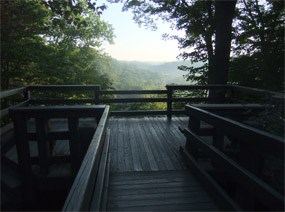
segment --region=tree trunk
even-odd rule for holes
[[[207,4],[208,21],[209,21],[211,27],[207,30],[209,31],[205,31],[205,39],[207,51],[208,57],[208,84],[212,84],[211,80],[213,79],[214,69],[214,53],[213,42],[212,38],[214,34],[214,14],[213,16],[214,11],[212,7],[213,6],[213,2],[212,1],[208,1]]]
[[[215,51],[215,55],[214,74],[211,76],[214,78],[209,80],[214,84],[227,84],[228,79],[229,65],[230,54],[231,44],[232,22],[234,17],[235,7],[237,0],[233,0],[225,1],[215,0],[215,18],[216,28]],[[224,98],[224,92],[218,91],[211,91],[209,96],[215,98],[220,98],[218,99]]]

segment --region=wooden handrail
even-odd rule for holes
[[[229,91],[232,87],[229,85],[166,85],[167,88],[174,90],[192,90],[209,89],[224,89],[222,90],[229,89]]]
[[[257,177],[246,169],[241,166],[223,153],[216,148],[211,145],[207,144],[204,140],[197,136],[193,132],[188,129],[184,129],[183,132],[188,139],[192,142],[207,152],[210,156],[212,158],[219,161],[218,169],[222,170],[236,180],[240,184],[246,184],[246,186],[250,186],[254,188],[255,194],[264,204],[269,205],[271,210],[282,210],[284,207],[284,200],[283,196],[274,189],[264,182]]]
[[[284,98],[284,94],[279,92],[274,92],[266,90],[254,88],[244,86],[236,85],[232,85],[229,87],[231,87],[233,91],[237,91],[249,94],[257,95],[258,96],[268,96],[272,97],[274,96]]]
[[[100,93],[101,95],[108,94],[167,94],[167,91],[165,90],[101,90]]]
[[[29,89],[26,87],[19,87],[21,88],[16,88],[4,90],[1,91],[0,95],[0,99],[3,99],[14,95],[23,93]]]
[[[33,91],[43,91],[54,90],[59,91],[57,90],[66,91],[72,90],[81,91],[89,91],[100,90],[101,85],[35,85],[31,86],[28,86],[28,90]]]
[[[185,129],[181,130],[187,138],[186,146],[186,150],[189,151],[189,155],[197,160],[199,156],[200,149],[210,157],[213,165],[217,170],[222,171],[222,175],[226,174],[228,180],[229,175],[236,182],[245,188],[249,188],[255,190],[254,195],[271,210],[281,210],[284,206],[284,200],[281,194],[264,182],[259,178],[260,174],[261,164],[260,159],[258,154],[271,154],[277,157],[282,161],[284,161],[284,153],[285,143],[283,138],[230,119],[224,117],[202,109],[200,108],[189,105],[185,107],[185,112],[189,117],[189,129]],[[229,136],[237,142],[239,142],[239,153],[238,162],[236,162],[224,153],[223,142],[225,136]],[[200,122],[205,122],[213,127],[211,136],[213,136],[213,140],[212,145],[206,142],[199,136],[200,130]],[[223,105],[227,110],[231,109],[244,108],[247,106],[250,108],[259,108],[263,105]],[[219,108],[218,105],[209,105],[208,108],[212,109]],[[207,109],[207,105],[202,105],[202,108]],[[191,159],[192,163],[198,163]],[[254,164],[251,166],[252,161]]]
[[[259,97],[263,96],[270,100],[269,96],[272,97],[284,98],[284,94],[253,88],[235,85],[166,85],[166,90],[101,90],[101,87],[98,85],[35,85],[21,88],[17,88],[9,90],[1,91],[1,99],[9,97],[16,94],[23,93],[25,97],[24,101],[30,100],[29,104],[84,104],[89,103],[93,104],[108,103],[145,103],[162,102],[167,104],[167,113],[170,118],[173,113],[172,104],[176,102],[187,103],[210,102],[213,100],[206,97],[185,97],[173,96],[173,92],[181,90],[182,91],[188,90],[192,91],[216,89],[228,90],[233,93],[238,92],[255,95]],[[94,98],[68,99],[60,99],[56,98],[46,99],[35,99],[30,97],[29,93],[33,91],[59,91],[63,92],[70,91],[78,91],[87,92],[94,91]],[[137,95],[147,94],[154,95],[167,95],[160,97],[136,97],[122,98],[122,95],[132,95]],[[1,117],[6,116],[9,109],[10,108],[6,108],[1,111]],[[104,95],[120,95],[120,97],[104,97]]]
[[[85,156],[82,162],[82,164],[77,174],[73,184],[67,197],[64,205],[62,211],[84,211],[89,209],[90,202],[92,197],[92,194],[96,180],[101,155],[106,131],[108,118],[109,114],[109,106],[106,106],[105,110],[101,117],[100,121]]]
[[[213,126],[217,129],[221,130],[227,135],[235,136],[236,137],[245,139],[258,146],[262,146],[265,149],[272,149],[272,151],[276,153],[282,151],[284,152],[285,143],[283,138],[266,132],[262,130],[257,129],[248,125],[223,117],[207,111],[193,106],[187,105],[185,108],[185,113],[190,117],[194,117],[207,123]]]
[[[38,142],[38,160],[40,167],[40,177],[44,179],[48,175],[49,163],[55,156],[50,155],[48,143],[49,139],[54,138],[55,140],[64,138],[64,139],[68,138],[70,151],[69,161],[71,165],[71,175],[75,177],[80,167],[84,152],[84,143],[79,136],[80,136],[80,124],[79,118],[94,118],[94,126],[90,127],[95,130],[95,120],[98,122],[97,127],[89,148],[95,148],[92,150],[88,150],[86,156],[89,155],[89,160],[81,164],[85,172],[89,173],[91,171],[84,169],[88,166],[96,167],[96,164],[89,164],[94,162],[93,157],[97,157],[96,162],[99,156],[96,156],[96,152],[89,153],[98,148],[96,151],[101,151],[100,149],[102,145],[101,138],[104,135],[109,111],[109,106],[101,105],[96,105],[88,106],[82,105],[80,106],[41,106],[19,107],[10,109],[10,113],[12,117],[14,125],[16,145],[17,146],[18,160],[23,181],[24,190],[28,201],[33,195],[34,188],[33,173],[32,169],[33,159],[30,154],[29,145],[29,139],[36,139]],[[48,119],[65,118],[68,122],[68,131],[50,131],[48,128]],[[35,118],[36,133],[31,133],[27,131],[27,121],[31,118]],[[96,176],[92,175],[90,181],[94,180]]]

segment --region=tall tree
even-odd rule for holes
[[[216,36],[215,43],[215,59],[214,72],[211,78],[212,79],[211,84],[226,84],[228,81],[229,65],[230,53],[231,49],[232,31],[232,23],[234,15],[235,10],[236,0],[229,1],[215,1],[215,10],[216,8],[215,15]]]

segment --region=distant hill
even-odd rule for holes
[[[194,66],[188,61],[159,62],[151,62],[129,61],[120,61],[113,59],[112,62],[112,67],[108,73],[112,78],[114,82],[114,87],[117,89],[159,89],[164,88],[165,85],[170,84],[190,84],[182,76],[187,73],[180,70],[178,70],[178,66],[183,65],[190,66]]]
[[[198,66],[202,65],[199,63],[193,64],[192,65],[190,61],[182,61],[162,62],[150,62],[130,61],[120,61],[125,64],[131,65],[140,69],[145,70],[156,73],[162,74],[162,75],[164,79],[164,84],[173,84],[171,83],[178,84],[190,84],[184,79],[183,75],[187,74],[186,73],[178,69],[178,66],[184,65],[187,66]]]
[[[132,65],[142,69],[149,70],[147,71],[159,72],[165,74],[177,74],[181,75],[182,71],[178,70],[178,66],[183,65],[190,66],[192,65],[190,61],[182,61],[164,62],[149,62],[131,61],[121,61],[124,63]]]

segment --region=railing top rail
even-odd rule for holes
[[[231,86],[233,89],[234,90],[248,93],[249,94],[253,94],[257,95],[262,96],[268,95],[280,98],[284,98],[284,96],[285,94],[280,92],[275,92],[261,89],[248,87],[244,86],[236,85],[231,85]]]
[[[98,165],[100,158],[100,146],[102,146],[105,131],[107,127],[107,122],[109,114],[109,107],[107,104],[103,113],[97,128],[86,153],[76,177],[63,206],[62,211],[83,211],[88,210],[91,198],[90,192],[93,192],[94,185],[95,183],[96,175],[98,171]]]
[[[2,90],[0,92],[0,99],[7,98],[5,97],[13,96],[13,95],[21,93],[27,91],[27,87],[19,87],[21,88],[17,88]]]
[[[167,88],[174,90],[180,90],[197,89],[231,89],[231,85],[227,85],[223,84],[219,85],[218,84],[216,85],[166,85],[166,89]]]
[[[45,91],[48,90],[76,90],[83,91],[90,90],[92,91],[96,89],[100,89],[101,86],[99,85],[32,85],[34,86],[29,86],[28,89],[31,90]]]
[[[264,143],[263,141],[267,142],[269,149],[272,144],[275,144],[277,148],[275,149],[284,150],[284,147],[285,143],[283,138],[269,133],[255,128],[245,124],[226,118],[215,114],[193,106],[187,105],[185,108],[185,112],[189,115],[197,118],[204,121],[205,122],[214,126],[218,129],[220,129],[227,133],[229,135],[236,136],[241,138],[245,138],[248,140],[250,140],[259,144]]]
[[[53,118],[57,118],[78,117],[88,117],[97,116],[101,114],[107,106],[105,105],[94,105],[88,106],[84,105],[78,106],[70,105],[72,106],[43,106],[45,107],[39,106],[19,107],[10,109],[10,113],[12,116],[16,116],[20,115],[28,118],[29,117]]]
[[[101,90],[100,93],[103,94],[167,94],[167,90]]]

